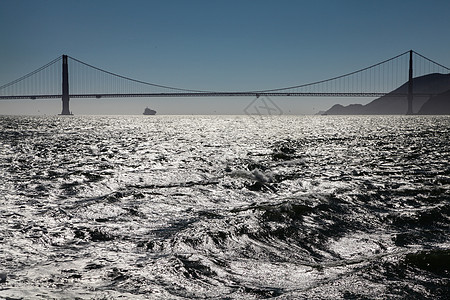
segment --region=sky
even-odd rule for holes
[[[158,84],[190,89],[229,91],[262,90],[297,85],[325,79],[351,72],[376,63],[412,49],[446,66],[450,66],[450,0],[364,0],[317,0],[313,1],[289,0],[125,0],[121,1],[111,0],[0,0],[0,86],[18,78],[65,54],[100,68],[129,77]],[[141,114],[147,105],[160,114],[244,114],[246,107],[254,101],[253,97],[222,98],[177,98],[71,99],[70,105],[74,114]],[[270,98],[283,114],[313,114],[327,109],[336,103],[368,103],[372,98],[316,98],[298,97]],[[0,114],[57,114],[61,112],[61,100],[0,100]]]

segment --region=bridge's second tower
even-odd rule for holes
[[[69,107],[69,91],[68,70],[68,56],[63,54],[62,59],[62,111],[61,115],[71,115],[71,113]]]
[[[409,75],[408,86],[407,103],[408,101],[407,115],[412,115],[413,113],[413,52],[414,51],[410,50],[409,65]]]

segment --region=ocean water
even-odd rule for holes
[[[0,125],[0,298],[11,299],[388,299],[448,299],[450,290],[450,117],[386,116],[280,116],[276,117],[224,116],[129,116],[17,117],[1,116]]]

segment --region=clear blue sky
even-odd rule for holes
[[[325,79],[353,71],[412,49],[450,67],[450,0],[409,1],[361,0],[270,1],[262,0],[184,0],[136,1],[66,0],[50,1],[0,0],[0,85],[7,83],[47,63],[62,54],[66,54],[96,66],[130,77],[160,84],[192,89],[213,90],[257,90],[283,87]],[[242,113],[252,98],[156,99],[135,99],[122,100],[71,100],[71,109],[76,113],[111,113],[140,114],[147,104],[162,114],[199,113]],[[283,99],[273,98],[285,113],[310,114],[329,107],[334,103],[368,102],[372,99],[351,99],[295,98]],[[0,101],[0,113],[58,114],[61,109],[60,101],[55,100],[39,101]]]

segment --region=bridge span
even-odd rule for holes
[[[98,68],[66,55],[61,56],[40,68],[22,77],[4,85],[0,86],[0,100],[31,99],[62,99],[62,115],[70,115],[69,99],[84,98],[117,98],[140,97],[252,97],[268,96],[275,97],[380,97],[389,93],[389,96],[406,97],[408,101],[408,106],[406,114],[412,114],[414,96],[433,96],[429,93],[420,93],[414,90],[414,77],[435,73],[449,73],[450,69],[414,51],[410,50],[386,60],[362,69],[336,77],[310,83],[280,88],[254,91],[214,91],[185,89],[156,84],[134,79],[117,74]],[[406,84],[407,89],[399,89]]]

